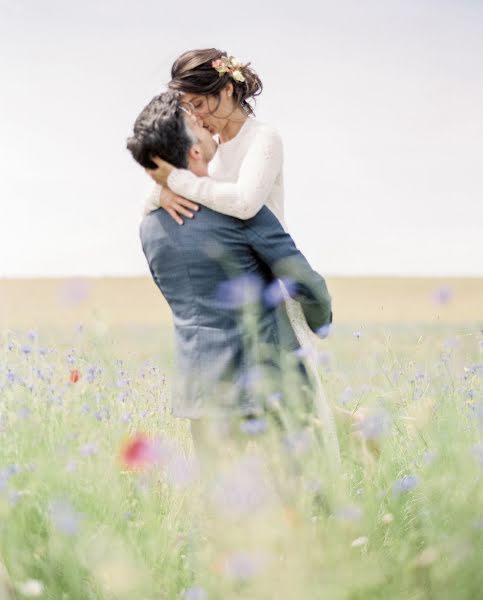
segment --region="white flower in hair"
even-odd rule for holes
[[[219,59],[212,61],[212,67],[218,72],[220,77],[229,74],[236,82],[244,82],[245,78],[242,72],[244,65],[236,58],[232,56],[229,57],[224,55],[219,58]]]
[[[231,74],[234,80],[235,80],[239,82],[243,82],[245,81],[245,77],[243,75],[240,70],[236,69],[238,70],[234,70]]]

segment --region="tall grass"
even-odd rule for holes
[[[153,354],[160,331],[83,329],[52,337],[46,332],[4,332],[0,348],[0,557],[6,571],[0,579],[4,597],[39,597],[53,599],[251,599],[447,599],[478,598],[483,588],[483,425],[481,335],[477,326],[393,326],[353,330],[349,327],[335,328],[331,337],[320,344],[318,359],[327,394],[334,403],[350,411],[362,408],[364,415],[357,427],[345,422],[338,425],[343,467],[339,478],[332,476],[322,447],[323,431],[316,421],[280,434],[271,420],[238,431],[235,444],[220,431],[211,437],[220,451],[206,470],[194,458],[188,422],[170,417],[168,402],[172,374],[169,342]],[[133,470],[122,456],[127,442],[140,432],[155,445],[157,458]]]

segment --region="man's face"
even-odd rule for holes
[[[186,124],[198,141],[195,145],[199,148],[206,166],[211,161],[217,150],[218,146],[207,128],[203,127],[201,119],[186,112],[184,116]]]

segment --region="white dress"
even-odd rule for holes
[[[256,215],[264,204],[274,213],[285,231],[284,210],[283,159],[283,145],[279,133],[273,128],[253,118],[247,118],[237,135],[229,141],[219,144],[217,151],[208,168],[209,177],[199,177],[187,169],[176,169],[169,175],[167,185],[175,193],[218,212],[242,219],[248,219]],[[290,298],[284,288],[287,313],[297,338],[304,351],[305,359],[317,389],[315,403],[318,415],[323,425],[327,451],[334,466],[338,466],[340,462],[339,445],[332,411],[325,395],[317,366],[315,341],[319,338],[310,330],[299,303]],[[160,186],[156,186],[145,205],[145,213],[159,208]]]

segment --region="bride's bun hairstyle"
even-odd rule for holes
[[[250,67],[250,63],[243,64],[235,58],[218,49],[211,48],[186,51],[174,63],[171,70],[172,81],[168,84],[171,89],[186,93],[190,93],[205,96],[218,96],[228,83],[233,84],[233,100],[247,115],[254,115],[254,108],[255,98],[262,92],[263,86],[261,80],[254,70]]]

